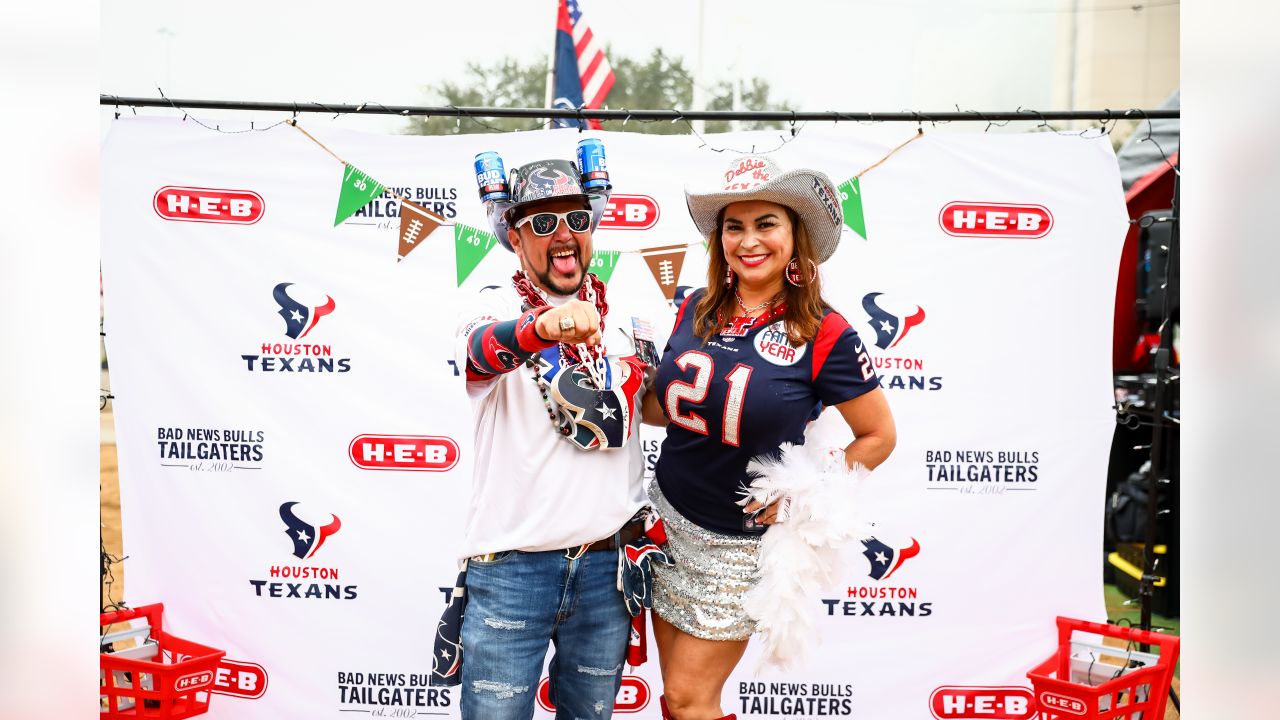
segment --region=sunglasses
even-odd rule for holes
[[[591,225],[592,213],[587,210],[574,210],[560,213],[550,212],[541,212],[522,218],[514,224],[518,228],[530,223],[534,234],[541,237],[553,235],[562,219],[572,232],[579,233],[586,232]]]

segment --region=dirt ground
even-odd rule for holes
[[[100,445],[100,488],[101,498],[100,509],[102,542],[105,553],[111,558],[122,559],[120,504],[116,446],[113,442]],[[102,607],[107,608],[123,599],[124,562],[111,562],[102,581]]]

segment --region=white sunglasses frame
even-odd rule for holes
[[[535,216],[543,214],[549,214],[557,217],[557,224],[547,234],[543,235],[538,234],[537,231],[531,228],[535,235],[539,237],[549,237],[555,233],[562,222],[571,232],[579,234],[590,232],[591,225],[590,218],[586,228],[581,231],[574,231],[568,224],[567,217],[570,213],[579,212],[583,212],[591,214],[590,210],[578,208],[573,210],[561,212],[541,211],[532,213],[523,217],[515,223],[515,228],[519,229],[525,225],[530,224]]]

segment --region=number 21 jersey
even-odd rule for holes
[[[656,390],[669,424],[655,470],[656,480],[663,494],[677,511],[703,528],[730,535],[756,534],[764,530],[752,527],[737,504],[739,489],[750,484],[745,467],[753,457],[776,452],[782,443],[804,443],[804,430],[820,401],[825,407],[848,401],[878,387],[878,380],[861,339],[840,314],[827,308],[816,339],[799,347],[790,345],[780,307],[734,336],[731,331],[713,336],[705,343],[694,332],[694,309],[706,290],[699,290],[689,296],[680,309],[658,372]]]

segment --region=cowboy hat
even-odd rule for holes
[[[720,212],[728,205],[736,202],[762,200],[786,206],[796,212],[812,240],[818,262],[825,262],[835,251],[840,239],[844,213],[835,186],[825,174],[810,169],[800,169],[784,172],[769,156],[745,156],[733,160],[723,175],[722,182],[700,191],[685,189],[687,205],[695,226],[707,238],[716,230]]]

